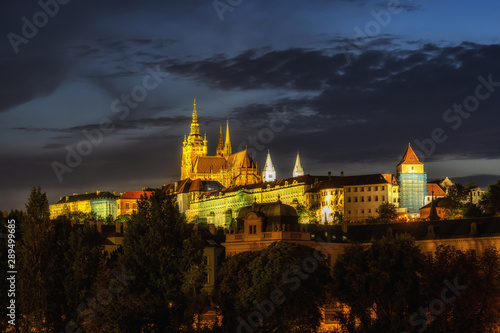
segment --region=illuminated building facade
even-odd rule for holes
[[[344,219],[348,221],[361,221],[371,217],[375,219],[378,215],[378,209],[381,203],[393,203],[398,209],[399,205],[399,186],[396,177],[390,174],[374,174],[368,175],[357,176],[349,181],[344,188],[345,196],[344,215]],[[397,213],[404,213],[400,209]]]
[[[126,215],[130,215],[137,211],[138,202],[143,195],[147,197],[151,195],[152,191],[126,191],[125,193],[121,193],[117,201],[117,216]]]
[[[275,202],[279,200],[285,204],[296,206],[300,204],[304,206],[306,202],[305,193],[315,183],[315,178],[309,175],[298,177],[277,180],[273,182],[235,186],[215,191],[201,193],[190,200],[188,209],[184,211],[188,221],[200,223],[213,223],[218,227],[229,227],[234,223],[239,211],[243,207],[248,206],[254,203],[266,203]],[[186,202],[183,199],[177,201]],[[184,204],[182,208],[187,208]],[[179,199],[179,192],[177,196]]]
[[[196,104],[195,102],[192,117],[191,130],[189,136],[184,138],[182,150],[181,175],[182,180],[189,178],[193,180],[196,179],[218,181],[226,187],[259,183],[263,180],[261,174],[257,169],[257,165],[252,159],[246,150],[238,152],[233,154],[231,144],[229,132],[229,123],[226,124],[226,133],[224,142],[221,126],[218,144],[215,156],[208,156],[206,134],[203,138],[200,133]]]
[[[75,193],[70,196],[66,196],[60,199],[56,204],[50,205],[50,216],[53,218],[73,212],[94,213],[100,218],[103,219],[111,215],[114,220],[117,216],[117,197],[114,193],[97,191],[97,192],[81,194]]]
[[[409,144],[408,147],[403,157],[397,167],[397,175],[400,187],[400,206],[406,208],[409,215],[418,216],[419,210],[425,203],[425,198],[427,195],[427,175],[424,171],[424,166],[422,162],[421,163]]]

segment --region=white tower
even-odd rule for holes
[[[268,153],[264,169],[264,181],[267,182],[271,182],[276,180],[276,172],[271,160],[271,158],[269,150],[268,149]]]
[[[304,171],[301,165],[299,154],[297,151],[297,155],[295,165],[293,172],[293,177],[303,176],[304,175]]]

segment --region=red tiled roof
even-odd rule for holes
[[[409,145],[402,159],[398,165],[398,166],[402,164],[422,164],[419,160],[415,153],[411,147],[410,145]]]
[[[432,196],[446,196],[446,194],[444,190],[438,185],[433,183],[428,183],[427,186],[427,190],[429,195]]]
[[[127,191],[120,196],[121,199],[140,199],[141,195],[146,195],[149,199],[149,196],[153,193],[150,191]]]
[[[226,165],[226,161],[224,157],[218,156],[201,156],[196,159],[195,165],[195,172],[200,173],[217,173],[224,169]]]
[[[195,179],[191,184],[189,188],[189,192],[194,191],[202,191],[203,189],[203,184],[201,180],[199,179]]]

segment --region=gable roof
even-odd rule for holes
[[[446,194],[444,190],[437,184],[433,183],[428,183],[427,186],[427,192],[432,196],[446,196]]]
[[[227,162],[228,166],[233,167],[245,168],[246,167],[250,168],[255,167],[255,163],[254,162],[249,155],[246,149],[237,153],[233,154],[229,156]]]

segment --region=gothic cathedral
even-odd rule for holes
[[[228,187],[259,183],[263,180],[261,174],[258,170],[256,164],[251,158],[246,150],[232,154],[232,150],[229,132],[229,123],[226,124],[226,133],[224,142],[222,127],[220,129],[219,140],[215,156],[208,156],[206,133],[203,138],[200,133],[195,100],[192,116],[191,130],[188,137],[184,137],[182,154],[181,173],[181,179],[195,179],[219,181],[223,186]]]

